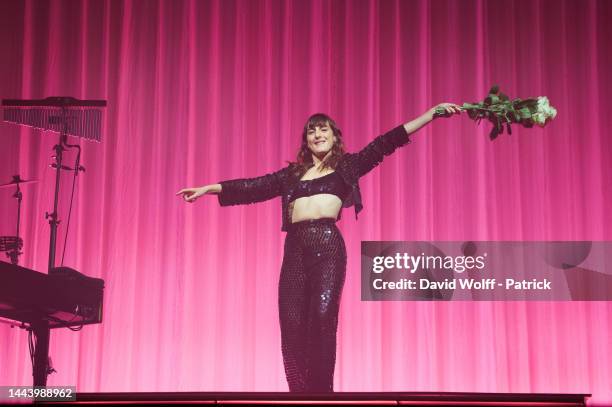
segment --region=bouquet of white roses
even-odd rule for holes
[[[557,112],[555,108],[550,105],[547,96],[542,96],[535,98],[509,100],[507,96],[499,91],[499,87],[496,85],[491,88],[488,95],[482,102],[476,103],[464,103],[460,109],[467,111],[469,117],[479,122],[484,118],[490,121],[493,125],[490,135],[491,140],[495,139],[499,134],[503,133],[503,124],[505,123],[507,128],[508,134],[511,134],[510,123],[517,123],[527,127],[533,127],[534,124],[543,127],[551,120],[556,117]],[[442,116],[446,113],[443,108],[438,108],[435,113]]]

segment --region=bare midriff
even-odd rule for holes
[[[307,197],[302,197],[297,199],[293,202],[292,223],[310,219],[327,218],[337,218],[343,202],[335,195],[322,193]]]
[[[291,222],[294,223],[305,220],[324,218],[332,218],[336,219],[342,207],[342,200],[337,196],[332,194],[322,193],[306,197],[301,197],[291,202],[292,210],[292,217]],[[332,171],[319,175],[321,173],[312,174],[306,173],[301,180],[303,181],[315,179],[329,174],[334,171]]]

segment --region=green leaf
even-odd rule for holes
[[[489,135],[491,140],[492,140],[496,139],[499,134],[496,127],[493,127],[491,130],[490,135]]]
[[[524,107],[519,110],[519,114],[522,119],[526,119],[531,117],[531,113],[528,107]]]
[[[518,113],[512,107],[508,112],[508,118],[510,122],[516,122],[520,120],[520,117]]]

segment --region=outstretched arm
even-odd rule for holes
[[[201,196],[207,194],[219,194],[222,188],[221,184],[211,184],[200,187],[184,188],[177,192],[176,195],[182,195],[182,196],[186,202],[192,203]]]
[[[407,133],[410,134],[415,132],[425,125],[430,122],[436,117],[449,117],[454,114],[460,114],[461,112],[460,106],[452,103],[442,103],[433,107],[423,114],[407,123],[403,124],[403,126]],[[443,107],[447,114],[441,116],[434,115],[435,110],[440,107]]]
[[[385,156],[392,154],[398,148],[407,144],[411,143],[410,135],[434,119],[439,116],[434,114],[436,108],[441,107],[445,108],[446,114],[442,117],[448,117],[461,111],[458,105],[451,103],[442,103],[433,107],[420,116],[406,123],[395,128],[384,134],[377,137],[359,152],[355,154],[355,158],[359,176],[360,177],[366,174],[382,162]]]
[[[276,172],[253,178],[234,179],[221,182],[196,188],[188,188],[180,190],[177,195],[182,194],[186,202],[193,202],[199,197],[205,194],[217,194],[220,206],[247,204],[264,201],[275,197],[281,195],[282,191],[283,177],[285,177],[287,172],[287,167]]]
[[[218,196],[219,205],[223,206],[255,203],[271,199],[282,194],[282,187],[287,168],[258,177],[220,181],[221,190]]]

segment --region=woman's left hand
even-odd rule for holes
[[[460,106],[456,104],[452,103],[440,103],[430,109],[434,118],[437,117],[449,117],[455,114],[460,114],[462,111]],[[441,110],[445,113],[440,113]],[[436,115],[436,110],[438,112]]]

